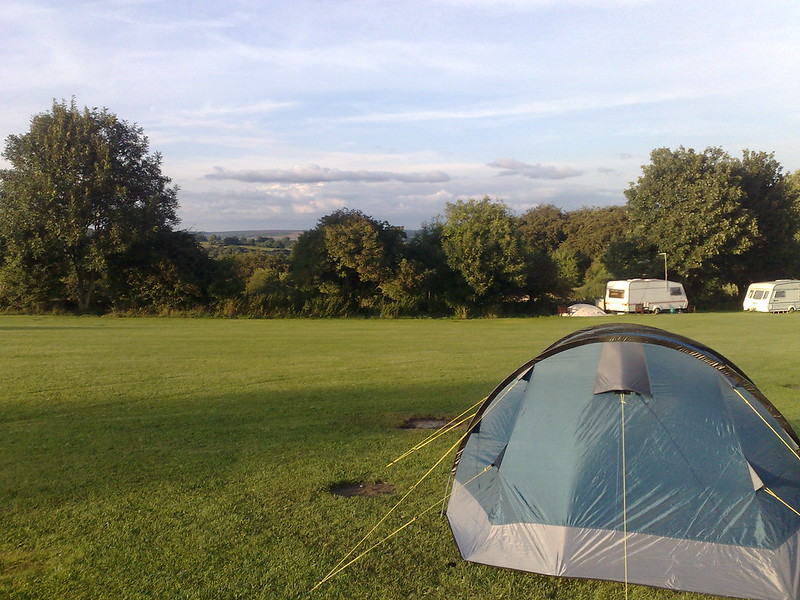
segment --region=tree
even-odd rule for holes
[[[596,289],[596,285],[583,289],[589,277],[596,278],[605,271],[599,264],[610,246],[619,239],[625,236],[628,226],[627,208],[623,206],[609,206],[605,207],[584,207],[567,213],[565,222],[563,227],[565,238],[552,255],[558,265],[560,277],[563,282],[569,282],[572,288],[582,288],[578,293],[584,294]]]
[[[610,243],[614,240],[625,236],[629,226],[628,215],[628,209],[624,206],[606,206],[604,207],[584,207],[567,213],[564,227],[565,237],[564,243],[573,251],[577,253],[587,264],[600,259],[607,250]]]
[[[424,224],[407,243],[406,252],[411,259],[419,265],[425,275],[424,280],[420,285],[424,284],[425,289],[420,291],[420,295],[424,294],[424,304],[427,312],[435,314],[452,314],[454,310],[461,310],[464,306],[471,291],[461,274],[449,265],[442,245],[443,231],[444,225],[441,218],[436,218]]]
[[[297,293],[291,278],[290,264],[287,257],[281,254],[273,253],[266,255],[266,260],[259,260],[260,266],[254,270],[247,278],[244,293],[248,306],[248,313],[263,316],[287,316],[296,314],[297,308]]]
[[[789,192],[794,199],[796,209],[800,211],[800,170],[795,170],[785,175],[785,182],[789,191]]]
[[[741,186],[736,167],[730,157],[719,148],[708,148],[702,153],[681,147],[674,151],[667,148],[652,150],[650,164],[643,167],[643,174],[625,192],[630,213],[631,233],[637,244],[667,253],[674,274],[683,280],[687,288],[696,295],[710,294],[714,291],[709,282],[717,289],[720,281],[731,281],[730,263],[752,248],[759,233],[757,218],[744,204],[746,195]]]
[[[321,315],[379,311],[387,295],[382,290],[383,285],[393,282],[392,291],[396,294],[397,270],[402,257],[405,233],[402,229],[372,218],[359,211],[345,208],[321,218],[316,228],[303,233],[292,248],[290,264],[293,278],[306,300],[306,312]]]
[[[799,191],[794,189],[791,182],[782,172],[782,167],[772,153],[744,150],[741,159],[733,161],[735,174],[739,179],[743,191],[742,204],[755,218],[759,232],[752,240],[752,246],[729,266],[734,282],[743,296],[751,281],[784,278],[791,273],[796,273],[800,263],[800,251],[795,237],[800,227],[800,212],[797,205]]]
[[[386,279],[392,258],[387,254],[387,248],[380,234],[389,231],[362,215],[353,215],[341,222],[328,225],[325,229],[325,247],[338,272],[346,277],[352,272],[360,283],[377,283]]]
[[[209,300],[208,291],[215,268],[213,261],[203,249],[193,233],[163,228],[153,234],[134,241],[125,253],[109,259],[109,272],[105,282],[106,290],[113,308],[125,310],[156,310],[160,311],[197,309],[206,306]]]
[[[161,171],[161,154],[149,152],[149,143],[141,128],[121,120],[106,109],[78,109],[73,98],[70,103],[53,101],[51,111],[33,116],[28,133],[8,136],[2,156],[11,163],[11,168],[0,172],[0,237],[5,252],[0,270],[0,291],[8,301],[43,307],[57,305],[74,306],[83,311],[92,306],[96,294],[107,286],[110,266],[135,245],[177,224],[177,189]]]
[[[796,238],[800,225],[797,188],[782,172],[782,168],[771,153],[744,150],[741,159],[735,159],[718,148],[708,148],[701,153],[682,147],[675,151],[664,148],[654,150],[651,155],[651,164],[643,167],[643,175],[626,192],[632,225],[627,248],[639,247],[667,253],[673,272],[684,279],[684,283],[695,296],[713,298],[723,289],[743,294],[750,281],[783,277],[800,267],[800,251]]]
[[[568,217],[562,210],[551,204],[543,204],[530,209],[519,218],[519,226],[526,244],[534,252],[539,252],[550,255],[566,238],[565,228]]]
[[[627,210],[624,206],[588,207],[566,212],[552,205],[540,205],[526,212],[520,219],[520,228],[528,250],[532,254],[528,261],[535,266],[538,281],[546,286],[552,296],[565,300],[578,298],[583,299],[596,294],[597,281],[608,273],[601,263],[602,258],[612,241],[625,234],[628,226]],[[593,279],[587,287],[589,277]]]
[[[663,258],[658,255],[660,247],[630,233],[624,236],[612,240],[601,260],[602,264],[609,270],[612,279],[625,279],[659,277],[663,276]]]
[[[504,203],[485,197],[480,200],[457,201],[446,205],[444,222],[442,230],[442,246],[449,266],[461,275],[471,290],[471,301],[481,306],[502,301],[507,295],[524,293],[527,273],[526,256],[518,223],[508,207]]]
[[[796,170],[785,175],[785,181],[788,193],[793,199],[795,213],[800,214],[800,170]],[[794,238],[795,243],[800,244],[800,230],[797,231]],[[794,270],[795,276],[798,276],[798,272],[800,272],[800,265],[798,268]]]

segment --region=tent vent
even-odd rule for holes
[[[635,393],[645,396],[652,397],[649,377],[642,344],[635,342],[603,342],[599,361],[597,367],[593,393],[600,394],[608,392],[625,393]]]

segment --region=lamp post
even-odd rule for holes
[[[659,255],[657,256],[664,256],[664,260],[665,282],[665,289],[669,288],[668,287],[667,265],[667,255],[665,252],[661,252],[657,254]]]

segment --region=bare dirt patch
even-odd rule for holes
[[[406,419],[400,427],[404,429],[440,429],[449,423],[449,419],[445,418],[431,417],[411,417],[413,418]]]
[[[346,497],[376,497],[393,494],[396,486],[380,482],[371,483],[367,482],[346,482],[332,485],[329,489],[331,494]]]

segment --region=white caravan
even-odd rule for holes
[[[659,279],[633,279],[625,280],[611,281],[607,283],[604,308],[608,312],[624,313],[643,312],[657,313],[666,312],[677,312],[687,310],[689,303],[684,289],[681,283]]]
[[[747,311],[768,312],[793,312],[800,309],[800,280],[793,280],[786,279],[773,281],[753,283],[749,286],[742,308]]]

